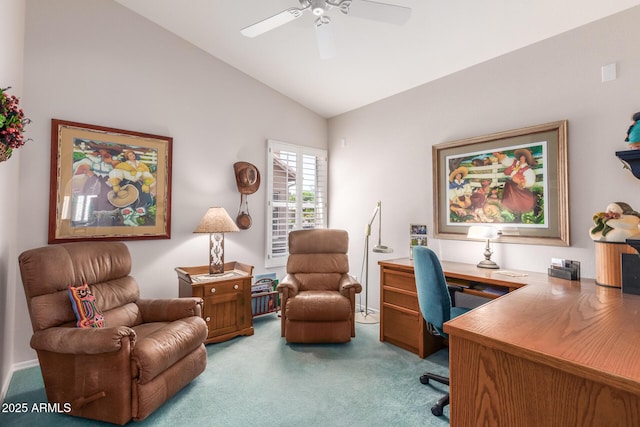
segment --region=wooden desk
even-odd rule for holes
[[[509,277],[471,265],[443,261],[442,266],[448,281],[466,283],[479,283],[509,289],[509,293],[446,323],[444,329],[449,335],[451,397],[450,420],[452,426],[486,425],[491,426],[640,426],[640,295],[622,294],[620,289],[597,286],[594,280],[571,281],[550,277],[544,273],[526,272],[526,277]],[[424,357],[442,345],[427,332],[417,304],[412,260],[407,259],[379,261],[381,272],[381,312],[380,339],[403,347]]]
[[[621,290],[597,286],[593,280],[574,282],[553,278],[543,274],[532,273],[523,279],[525,286],[446,323],[444,329],[449,334],[451,407],[450,418],[451,426],[487,425],[498,426],[640,426],[640,295],[621,294]]]
[[[380,288],[381,302],[380,325],[380,340],[391,343],[414,353],[423,358],[443,347],[444,343],[442,339],[429,333],[418,306],[414,273],[413,261],[407,258],[379,261],[380,271]],[[509,292],[524,286],[528,277],[512,277],[496,274],[495,270],[478,269],[475,265],[442,261],[445,276],[449,283],[456,283],[465,287],[465,293],[488,298],[497,298],[499,295],[478,289],[484,286],[489,286]]]

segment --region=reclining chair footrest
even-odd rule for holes
[[[75,409],[79,409],[90,403],[94,402],[96,400],[106,397],[106,393],[103,391],[96,393],[87,397],[84,396],[77,399],[72,402],[72,407]]]

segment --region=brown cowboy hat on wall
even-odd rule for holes
[[[257,191],[260,185],[260,174],[257,168],[249,162],[236,162],[234,165],[235,176],[238,189],[241,194],[252,194]]]

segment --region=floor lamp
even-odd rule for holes
[[[356,312],[355,321],[359,323],[368,323],[370,324],[379,323],[379,316],[373,313],[369,313],[368,305],[369,275],[369,242],[371,234],[371,227],[377,215],[379,220],[378,240],[378,244],[373,247],[372,251],[378,253],[389,253],[393,252],[393,249],[387,246],[381,244],[381,202],[378,201],[371,219],[367,225],[365,231],[365,245],[364,250],[363,265],[365,288],[365,306],[364,311]]]

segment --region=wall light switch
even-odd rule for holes
[[[602,78],[602,82],[605,82],[615,80],[617,77],[617,70],[616,63],[613,63],[602,66],[601,71]]]

